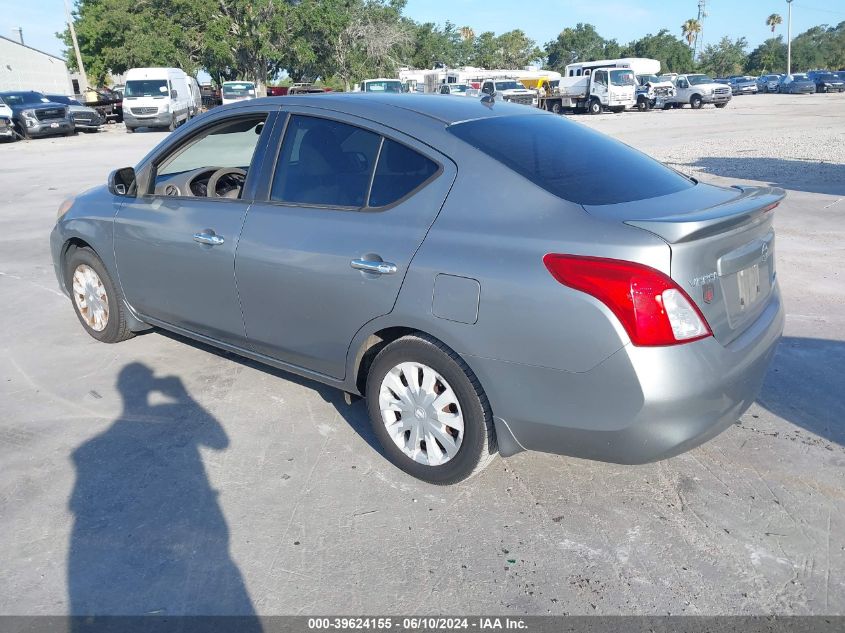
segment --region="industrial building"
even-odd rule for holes
[[[2,36],[0,36],[0,91],[31,90],[51,94],[59,94],[73,96],[74,92],[65,60],[59,57],[38,50]]]

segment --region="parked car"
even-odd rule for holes
[[[448,95],[466,96],[471,87],[467,84],[449,83],[440,85],[439,94]]]
[[[5,104],[0,97],[0,139],[7,141],[13,141],[17,139],[12,119],[13,113],[10,107]]]
[[[647,111],[653,108],[662,109],[668,100],[675,95],[675,89],[674,84],[670,81],[661,81],[656,74],[642,74],[636,76],[638,86],[636,92],[638,110],[642,112]]]
[[[93,108],[83,105],[75,99],[64,95],[45,95],[47,99],[53,102],[67,105],[76,130],[94,131],[98,131],[105,122],[98,112]]]
[[[732,95],[755,94],[758,92],[757,77],[747,76],[733,76],[729,78],[728,83],[732,91]]]
[[[778,92],[785,94],[810,94],[816,92],[816,84],[808,78],[806,74],[793,74],[791,75],[785,75],[781,80],[779,84]]]
[[[818,73],[814,75],[812,79],[816,87],[816,92],[824,93],[833,92],[841,92],[845,91],[845,80],[836,73],[828,72],[824,73]]]
[[[256,87],[254,83],[249,81],[227,81],[222,84],[221,88],[222,106],[240,101],[253,99],[257,97]]]
[[[12,118],[13,124],[18,134],[26,139],[58,134],[71,135],[75,133],[73,122],[70,116],[68,107],[63,104],[52,102],[39,92],[30,91],[0,92],[0,98],[12,111]]]
[[[440,484],[456,482],[480,470],[498,451],[506,456],[527,449],[622,463],[650,462],[688,450],[730,426],[755,400],[782,331],[785,316],[775,273],[773,211],[785,194],[774,187],[720,187],[694,180],[586,126],[542,110],[488,99],[435,99],[426,95],[328,95],[269,98],[218,108],[167,137],[136,166],[115,170],[105,184],[62,203],[50,240],[56,275],[84,330],[99,342],[116,343],[154,325],[365,397],[373,428],[390,462],[418,478]]]
[[[772,93],[777,92],[781,75],[775,74],[761,75],[757,80],[758,92]]]

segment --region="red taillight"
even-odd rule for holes
[[[545,265],[554,278],[562,284],[591,295],[606,305],[620,320],[632,342],[639,346],[663,346],[689,342],[711,336],[711,331],[704,317],[686,293],[669,277],[656,269],[629,261],[593,257],[555,254],[546,254],[543,259]]]

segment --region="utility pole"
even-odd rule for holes
[[[693,60],[695,60],[699,47],[699,41],[703,42],[703,19],[708,17],[706,3],[707,5],[707,0],[698,0],[698,13],[697,22],[699,23],[700,29],[696,36],[694,41]]]
[[[88,82],[83,62],[76,35],[73,21],[68,0],[65,0],[65,5],[67,21],[75,53],[78,69],[80,76],[80,84],[79,88],[84,100],[85,94],[88,88]]]
[[[787,75],[791,75],[791,23],[792,11],[791,6],[793,0],[786,0],[788,5],[788,39],[787,62]]]

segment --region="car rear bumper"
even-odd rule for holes
[[[684,345],[665,347],[637,347],[629,344],[591,370],[579,374],[545,368],[472,357],[468,359],[489,396],[498,430],[506,426],[521,448],[625,464],[647,463],[677,455],[710,439],[734,423],[756,399],[783,329],[784,316],[777,285],[770,303],[758,319],[742,334],[725,347],[712,337]]]

